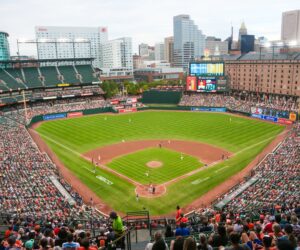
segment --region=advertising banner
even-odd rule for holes
[[[83,115],[83,113],[81,112],[70,112],[72,113],[68,113],[67,116],[69,118],[75,117],[79,117]]]
[[[256,118],[260,119],[274,122],[278,122],[278,118],[276,117],[270,116],[259,114],[252,114],[251,116],[255,118]]]
[[[197,89],[197,78],[193,76],[188,76],[186,80],[186,90],[189,91],[196,91]]]
[[[221,108],[207,107],[193,107],[192,106],[191,111],[199,111],[214,112],[226,112],[226,108],[220,107]]]
[[[54,114],[44,115],[43,118],[44,121],[49,120],[53,120],[57,119],[66,118],[66,113],[61,113],[57,114]]]
[[[110,104],[113,105],[119,104],[119,100],[118,99],[114,99],[110,101]]]
[[[293,124],[293,121],[283,118],[278,118],[278,123],[282,124],[289,125]]]
[[[128,109],[119,109],[119,113],[123,113],[132,112],[136,112],[137,110],[137,108],[132,108]]]

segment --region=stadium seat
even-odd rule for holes
[[[25,89],[26,87],[25,85],[19,82],[18,82],[16,78],[18,78],[22,79],[21,75],[21,71],[20,70],[10,69],[0,69],[0,79],[4,81],[8,87],[9,88],[15,90],[19,88],[21,89]]]
[[[61,74],[62,76],[63,74],[64,79],[64,83],[69,83],[76,84],[80,83],[80,80],[76,78],[76,73],[73,66],[58,66],[58,69]]]
[[[54,86],[58,86],[56,85],[61,83],[62,82],[58,79],[57,75],[58,75],[56,68],[57,67],[51,66],[47,66],[49,67],[41,67],[40,70],[42,74],[45,78],[45,79],[44,83],[46,87]]]
[[[82,78],[82,83],[90,83],[95,81],[99,81],[99,79],[98,78],[93,76],[94,71],[93,70],[91,66],[92,65],[76,65],[76,68],[79,74],[81,74]]]
[[[39,78],[39,73],[37,69],[38,68],[33,67],[31,68],[24,68],[22,69],[23,71],[24,72],[26,85],[30,88],[34,88],[43,87],[42,83]]]

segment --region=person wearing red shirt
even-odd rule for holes
[[[176,209],[177,211],[176,210],[176,215],[175,220],[176,218],[176,224],[179,225],[180,223],[181,216],[182,210],[181,212],[180,206],[177,205]]]

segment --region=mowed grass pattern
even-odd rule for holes
[[[42,124],[37,130],[63,163],[67,167],[84,183],[95,193],[115,210],[124,212],[141,210],[145,208],[150,211],[151,215],[159,215],[172,212],[178,204],[183,207],[243,169],[272,141],[274,137],[282,131],[285,127],[256,120],[237,117],[224,114],[185,112],[165,112],[155,111],[153,112],[140,112],[132,114],[118,115],[110,115],[106,114],[70,119],[53,121]],[[94,169],[91,163],[82,158],[77,152],[82,153],[100,146],[121,142],[122,139],[129,140],[154,139],[178,139],[204,142],[221,147],[235,153],[235,156],[226,161],[171,184],[167,189],[167,193],[161,197],[153,199],[142,198],[137,202],[135,196],[135,186],[121,178],[105,170],[98,168],[94,174],[86,169]],[[111,181],[114,185],[108,185],[95,177],[99,175]]]
[[[182,154],[183,158],[181,161],[181,153],[166,149],[162,148],[150,148],[130,154],[116,158],[111,162],[107,166],[121,173],[142,184],[150,184],[148,183],[160,184],[173,179],[184,174],[192,171],[204,165],[199,162],[197,158],[188,155]],[[157,168],[149,168],[146,164],[151,161],[160,161],[163,165]]]
[[[41,135],[45,135],[56,141],[77,152],[83,153],[101,146],[121,142],[123,138],[127,141],[147,139],[176,139],[198,141],[207,143],[221,147],[232,152],[236,152],[242,149],[265,139],[273,137],[283,130],[283,126],[273,124],[260,121],[221,114],[193,112],[169,112],[154,111],[150,112],[139,112],[130,114],[118,115],[109,115],[105,114],[93,116],[87,116],[79,118],[50,121],[41,125],[37,130]]]

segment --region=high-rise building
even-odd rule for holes
[[[164,44],[165,46],[164,51],[165,49],[165,60],[171,64],[172,65],[174,61],[173,61],[174,45],[174,41],[173,36],[169,37],[166,37],[165,40]]]
[[[101,49],[102,47],[103,68],[116,69],[132,70],[133,68],[132,46],[132,42],[131,38],[127,37],[123,37],[125,38],[121,38],[113,40],[108,41],[102,44]]]
[[[145,44],[143,43],[139,45],[139,56],[144,57],[150,56],[149,55],[149,53],[148,46],[149,48],[148,44]]]
[[[253,35],[241,35],[241,53],[244,54],[255,50],[254,43],[255,45],[255,36]]]
[[[213,37],[207,37],[205,41],[205,49],[209,51],[209,55],[216,55],[217,51],[220,55],[228,54],[228,41],[221,41],[221,39]]]
[[[193,20],[191,20],[189,15],[178,15],[173,18],[173,26],[174,48],[174,66],[178,67],[182,67],[186,69],[188,68],[189,62],[199,58],[204,55],[205,41],[205,35],[203,35],[201,30],[199,30],[197,25],[195,25]]]
[[[10,51],[8,39],[7,39],[9,35],[7,34],[9,33],[3,32],[0,31],[0,61],[6,60],[10,60]]]
[[[281,40],[286,41],[290,41],[288,42],[295,41],[300,42],[300,10],[294,10],[292,11],[283,12],[282,15],[281,34]]]
[[[154,46],[150,46],[147,44],[142,43],[142,44],[139,45],[139,55],[143,58],[141,59],[148,60],[155,60],[155,48]]]
[[[247,35],[247,29],[244,22],[243,21],[239,30],[239,36],[238,40],[240,43],[241,39],[242,34],[243,35]]]
[[[156,43],[155,46],[155,50],[154,48],[155,54],[155,60],[164,60],[165,58],[165,54],[164,47],[165,47],[164,43]]]
[[[93,65],[96,67],[102,67],[101,45],[108,40],[108,33],[106,27],[71,27],[49,26],[39,26],[35,28],[36,38],[38,42],[38,59],[49,59],[72,58],[78,58],[91,57],[95,58]],[[46,43],[50,41],[54,43]]]

